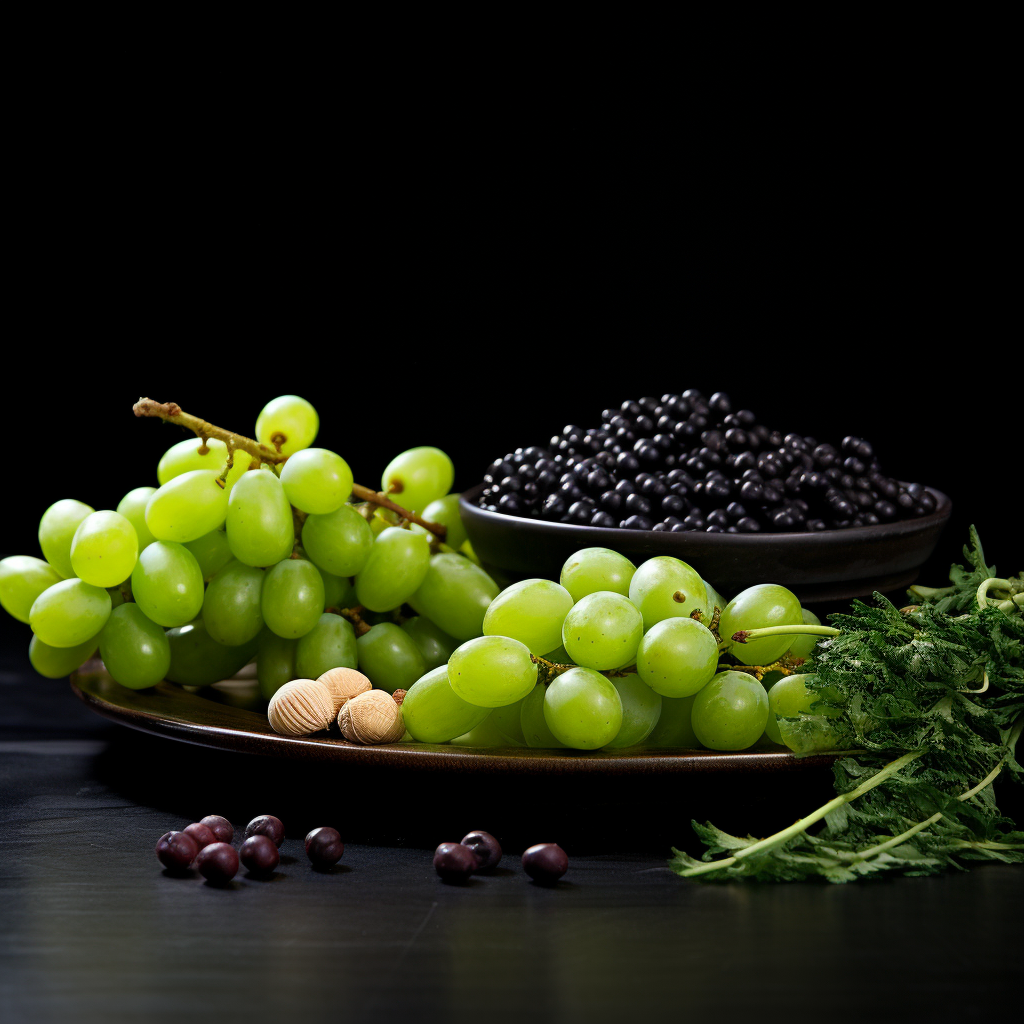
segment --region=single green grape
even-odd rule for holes
[[[267,567],[289,557],[293,550],[295,539],[294,525],[291,507],[281,482],[274,473],[267,471],[254,472],[246,474],[236,485],[229,502],[226,515],[226,531],[229,547],[238,560],[251,566]]]
[[[46,644],[37,636],[33,636],[29,648],[29,658],[32,665],[39,674],[50,679],[64,678],[84,664],[96,651],[98,644],[98,637],[93,637],[79,645],[67,648],[55,648]]]
[[[354,627],[339,614],[324,612],[312,629],[298,640],[295,652],[295,678],[317,679],[326,672],[335,667],[358,668],[358,654]]]
[[[324,584],[325,596],[325,608],[343,609],[355,607],[357,602],[354,585],[349,578],[335,575],[322,569],[317,566]]]
[[[125,603],[112,611],[99,637],[100,655],[108,671],[117,682],[130,689],[141,689],[152,686],[164,678],[170,667],[170,645],[163,628],[145,616],[137,604]]]
[[[730,646],[727,651],[744,665],[769,665],[778,660],[793,645],[793,637],[789,635],[765,638],[744,643],[731,642],[736,631],[783,625],[796,625],[802,622],[801,607],[795,595],[783,586],[772,584],[759,584],[743,590],[726,606],[720,621],[719,634]]]
[[[381,478],[381,490],[392,496],[396,503],[409,510],[420,512],[432,502],[444,496],[450,491],[454,478],[454,468],[450,459],[444,452],[434,447],[424,446],[410,449],[397,456],[388,464]]]
[[[84,519],[77,529],[72,542],[71,553],[72,567],[78,577],[95,586],[106,588],[118,585],[130,576],[137,560],[139,550],[137,533],[128,519],[114,511],[105,510],[92,513]]]
[[[565,744],[556,737],[547,724],[544,713],[544,704],[547,687],[539,682],[521,702],[520,725],[527,747],[545,749],[564,748]]]
[[[840,725],[833,716],[824,714],[814,715],[803,714],[798,718],[775,717],[782,743],[795,753],[804,754],[840,749],[846,744],[846,736]]]
[[[612,592],[628,596],[631,581],[636,571],[636,566],[624,556],[610,549],[599,547],[587,547],[579,550],[567,559],[561,570],[560,583],[570,594],[575,603],[589,595],[598,592]]]
[[[452,493],[431,502],[419,513],[425,521],[446,527],[445,544],[457,551],[467,540],[467,535],[459,509],[460,493]],[[410,528],[416,532],[429,533],[423,526],[413,523]]]
[[[463,556],[451,553],[441,553],[431,557],[427,572],[418,590],[407,601],[418,614],[427,616],[446,633],[460,641],[465,641],[481,635],[484,615],[490,603],[499,592],[499,587],[485,571]]]
[[[663,698],[650,687],[636,674],[629,675],[609,680],[618,692],[622,710],[622,723],[616,736],[605,744],[605,748],[621,748],[637,746],[645,742],[656,726],[661,714]]]
[[[195,556],[182,544],[165,541],[156,541],[145,548],[140,555],[131,576],[132,595],[146,616],[163,627],[182,626],[194,619],[200,612],[204,600],[203,577]]]
[[[312,514],[326,514],[334,511],[349,499],[353,485],[353,474],[346,461],[334,452],[321,448],[307,448],[290,456],[282,469],[280,479],[290,503],[302,511]]]
[[[318,433],[319,417],[314,407],[303,398],[293,395],[284,395],[273,399],[264,407],[257,418],[255,430],[257,441],[270,448],[276,448],[285,455],[291,455],[310,446]]]
[[[300,677],[296,669],[296,656],[298,641],[284,638],[265,628],[257,639],[257,676],[261,696],[268,701],[279,688],[286,683]],[[317,676],[305,676],[304,678],[317,678]]]
[[[71,562],[71,547],[74,535],[80,523],[95,510],[92,507],[73,499],[63,499],[48,507],[40,520],[38,534],[39,543],[45,559],[62,577],[69,578],[75,575]]]
[[[161,458],[157,468],[158,482],[162,485],[175,477],[194,470],[213,470],[219,475],[223,474],[227,465],[228,452],[226,443],[218,439],[210,438],[205,441],[197,436],[179,442],[169,448]],[[249,469],[252,460],[245,452],[239,452],[234,457],[231,470],[226,474],[225,490],[229,495],[236,481]]]
[[[32,605],[41,593],[63,579],[60,573],[47,562],[32,556],[10,556],[0,560],[0,605],[13,617],[24,623],[28,623]]]
[[[29,623],[33,631],[43,642],[52,647],[65,648],[76,647],[99,634],[111,612],[111,598],[105,590],[76,578],[61,581],[48,588],[37,597],[30,610]]]
[[[501,735],[492,722],[492,715],[488,714],[481,723],[466,733],[451,740],[451,746],[462,746],[484,748],[503,747],[505,743]]]
[[[716,675],[719,657],[718,644],[714,636],[707,627],[690,618],[669,618],[655,624],[642,638],[636,656],[637,670],[642,680],[656,692],[664,696],[680,698],[695,694]]]
[[[135,529],[138,545],[138,550],[141,551],[156,539],[151,532],[146,524],[145,513],[149,500],[155,492],[157,488],[146,486],[142,486],[129,491],[121,500],[117,506],[116,511],[127,519]]]
[[[592,668],[576,667],[559,675],[548,685],[544,700],[544,718],[552,733],[568,747],[576,749],[595,749],[606,745],[616,737],[623,723],[623,710],[618,691],[610,680]]]
[[[791,657],[807,659],[811,654],[821,637],[814,635],[799,636],[798,635],[786,653]],[[821,625],[819,617],[812,612],[802,606],[800,610],[803,624],[808,625]]]
[[[492,710],[490,720],[508,746],[523,747],[527,745],[522,725],[522,707],[526,697],[518,701]]]
[[[410,598],[420,586],[427,572],[431,558],[429,544],[425,536],[397,527],[390,527],[377,536],[365,564],[356,576],[355,583],[357,599],[360,605],[372,611],[382,612],[397,608]]]
[[[323,515],[309,515],[302,529],[302,544],[309,558],[322,569],[338,576],[349,577],[356,575],[365,565],[374,541],[374,536],[366,519],[350,505],[343,504],[333,512]]]
[[[427,671],[446,664],[454,650],[459,646],[459,642],[447,634],[428,618],[424,616],[413,616],[402,623],[401,628],[408,634],[423,656]]]
[[[631,664],[635,657],[643,632],[643,621],[640,613],[630,600],[615,592],[596,592],[585,597],[572,608],[566,616],[562,628],[563,645],[571,659],[579,666],[601,670],[615,669]]]
[[[693,729],[697,737],[704,746],[717,750],[730,751],[742,750],[754,744],[764,732],[769,710],[768,697],[763,687],[753,676],[743,672],[729,670],[718,673],[695,697],[691,718]]]
[[[184,543],[195,540],[224,523],[228,508],[228,495],[215,470],[194,470],[175,477],[164,484],[150,497],[145,514],[146,525],[155,538],[162,540]]]
[[[185,686],[207,686],[233,676],[256,655],[258,640],[231,647],[219,644],[209,637],[202,619],[197,619],[188,624],[168,630],[166,634],[170,647],[171,659],[165,678],[169,681]]]
[[[402,705],[402,712],[407,730],[416,741],[428,743],[445,743],[474,729],[487,719],[491,713],[490,709],[476,706],[465,701],[455,693],[451,686],[444,666],[439,666],[423,675],[409,687]]]
[[[647,630],[657,623],[671,617],[688,618],[694,610],[699,611],[703,616],[707,614],[708,604],[707,591],[704,582],[692,567],[679,559],[669,556],[657,556],[646,561],[637,570],[629,585],[629,598],[640,611],[643,617],[643,629]]]
[[[231,562],[217,573],[208,584],[202,606],[202,616],[209,635],[215,642],[228,646],[238,646],[255,638],[263,627],[261,600],[264,571],[235,560]]]
[[[498,635],[511,637],[525,644],[533,654],[541,655],[560,644],[563,621],[573,605],[573,600],[568,591],[558,584],[544,579],[528,579],[515,584],[502,591],[490,604],[485,614],[482,627],[485,635]]]
[[[696,749],[703,747],[693,730],[691,718],[692,708],[696,695],[688,697],[680,698],[662,697],[662,708],[657,724],[645,741],[644,746],[654,748]]]
[[[537,667],[532,660],[529,649],[523,644],[511,638],[496,636],[482,636],[464,643],[453,653],[448,664],[448,675],[454,691],[465,700],[478,706],[493,708],[516,702],[528,694],[537,681]]]
[[[267,402],[256,420],[256,439],[271,449],[276,446],[283,455],[292,455],[311,445],[319,428],[319,417],[309,402],[295,394],[283,394]]]
[[[356,640],[359,669],[373,682],[374,686],[392,693],[397,689],[406,689],[427,672],[425,660],[411,637],[395,623],[382,623],[374,626]]]
[[[322,578],[314,565],[308,560],[285,558],[267,571],[264,578],[261,603],[263,618],[267,626],[280,636],[296,640],[310,631],[316,625],[324,611],[324,588]]]
[[[200,569],[204,582],[208,582],[225,566],[235,559],[228,543],[225,530],[218,529],[184,545],[195,557]]]

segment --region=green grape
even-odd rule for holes
[[[45,559],[62,577],[69,578],[75,575],[71,563],[71,547],[74,535],[80,523],[95,510],[91,507],[75,499],[62,499],[49,507],[44,513],[39,523],[38,538]]]
[[[164,541],[156,541],[145,548],[140,554],[131,578],[132,595],[145,615],[160,625],[166,627],[184,626],[199,614],[203,604],[204,596],[202,572],[194,555],[182,544]]]
[[[354,586],[349,578],[335,575],[317,567],[324,584],[326,608],[343,609],[354,607],[357,603]]]
[[[111,600],[107,591],[78,579],[66,579],[48,588],[37,597],[30,610],[29,623],[34,633],[47,645],[60,648],[77,647],[97,635],[106,623],[111,611]]]
[[[423,657],[428,671],[446,664],[454,650],[459,646],[459,642],[444,632],[426,616],[414,616],[403,622],[401,627],[411,638]]]
[[[467,541],[467,534],[459,510],[459,493],[452,493],[431,502],[419,513],[425,521],[446,527],[445,545],[457,550]],[[413,523],[410,528],[416,532],[429,533],[423,526]]]
[[[522,724],[522,706],[527,698],[525,697],[520,701],[494,709],[491,713],[490,721],[508,745],[518,747],[527,746]]]
[[[299,677],[296,668],[296,654],[298,641],[279,637],[268,629],[264,629],[258,638],[257,659],[257,675],[261,696],[268,701],[281,686]]]
[[[463,699],[482,707],[498,707],[518,701],[528,694],[537,681],[537,666],[533,662],[528,648],[518,641],[507,637],[486,636],[473,639],[461,645],[452,655],[448,664],[448,674],[453,690]]]
[[[195,540],[217,528],[224,522],[227,513],[228,495],[221,483],[215,470],[194,470],[175,477],[159,488],[150,498],[146,508],[146,525],[155,537],[162,540],[184,543]]]
[[[286,558],[275,565],[266,572],[263,585],[261,605],[264,620],[269,628],[280,636],[296,640],[310,631],[316,625],[324,611],[324,588],[322,578],[314,565],[307,560]]]
[[[130,576],[135,565],[139,550],[137,534],[133,526],[125,517],[114,511],[105,510],[92,513],[84,519],[77,529],[72,542],[71,553],[72,567],[78,577],[95,586],[106,588],[120,584]]]
[[[719,634],[725,642],[730,642],[729,653],[744,665],[768,665],[778,660],[793,644],[793,636],[768,637],[743,644],[730,641],[737,631],[781,625],[796,625],[802,622],[800,603],[793,593],[784,587],[773,584],[759,584],[746,589],[740,593],[726,606],[720,621]]]
[[[295,652],[295,678],[317,679],[330,669],[338,667],[357,668],[358,658],[355,632],[352,625],[338,614],[324,612],[312,629],[298,640]]]
[[[202,615],[208,634],[215,642],[228,646],[238,646],[255,638],[263,627],[261,608],[261,596],[264,574],[263,570],[249,566],[237,561],[232,561],[215,575],[207,587],[202,606]]]
[[[752,675],[737,671],[724,671],[717,674],[695,697],[691,718],[693,729],[697,737],[704,746],[717,750],[732,751],[745,749],[757,741],[764,731],[768,716],[768,697],[762,685]]]
[[[234,559],[224,530],[218,529],[206,534],[199,538],[184,545],[195,557],[204,581],[208,582],[225,566]]]
[[[708,581],[703,580],[707,595],[707,617],[704,621],[704,625],[709,625],[713,617],[716,608],[723,613],[728,602],[724,598]]]
[[[655,727],[660,717],[663,698],[643,682],[638,675],[632,674],[610,680],[618,693],[622,709],[622,723],[618,732],[613,739],[605,744],[606,748],[620,748],[636,746],[644,743]]]
[[[409,510],[420,512],[432,502],[446,495],[450,491],[454,478],[454,468],[450,459],[444,452],[434,447],[424,446],[410,449],[393,458],[381,476],[381,491],[393,496],[396,503]]]
[[[334,511],[349,499],[353,485],[353,474],[345,460],[335,453],[324,448],[307,448],[291,456],[284,465],[280,479],[290,503],[302,511],[312,514],[326,514]]]
[[[145,616],[137,604],[127,603],[112,611],[99,637],[100,656],[111,676],[120,684],[131,689],[141,689],[155,685],[163,679],[170,667],[171,655],[169,642],[163,629]]]
[[[491,720],[492,716],[488,714],[482,722],[470,731],[453,739],[450,745],[485,748],[505,746],[505,742]]]
[[[544,714],[544,703],[547,686],[539,683],[521,701],[520,725],[527,746],[533,748],[561,748],[565,746],[552,732],[548,726]]]
[[[791,657],[807,659],[811,654],[821,637],[814,635],[799,636],[798,635],[786,653]],[[803,624],[808,625],[821,625],[819,617],[812,612],[802,606],[800,610]]]
[[[67,648],[57,648],[47,645],[36,636],[33,636],[29,647],[29,658],[32,665],[39,674],[50,679],[64,678],[84,664],[95,653],[98,643],[98,637],[93,637],[79,645]]]
[[[373,682],[374,686],[392,693],[397,689],[407,689],[427,671],[425,660],[411,637],[396,624],[386,622],[374,626],[356,640],[359,669]]]
[[[483,631],[485,635],[498,635],[511,637],[525,644],[533,654],[539,655],[558,646],[565,617],[573,606],[573,598],[562,586],[546,579],[529,579],[515,584],[504,590],[491,602],[484,616]]]
[[[769,712],[765,728],[765,734],[771,742],[780,745],[785,745],[780,732],[777,717],[772,708],[771,691],[775,684],[785,677],[783,673],[778,671],[773,671],[764,674],[761,681],[769,697]]]
[[[363,569],[375,539],[367,520],[350,505],[343,504],[333,512],[325,515],[309,515],[302,529],[302,544],[309,558],[322,569],[338,576],[351,577]]]
[[[137,538],[139,552],[155,540],[145,521],[145,512],[149,500],[155,492],[157,488],[146,486],[142,486],[129,491],[121,500],[117,506],[116,511],[127,519],[133,527]]]
[[[261,567],[270,566],[289,557],[294,547],[295,537],[292,511],[280,480],[271,472],[251,472],[239,481],[231,496],[226,515],[226,535],[232,552],[238,560],[252,566]]]
[[[157,470],[158,481],[161,485],[178,476],[194,470],[213,470],[219,475],[223,474],[227,465],[228,451],[226,443],[213,437],[204,442],[199,436],[176,443],[160,459]],[[246,452],[236,452],[231,469],[225,478],[225,490],[229,495],[234,485],[249,468],[252,460]]]
[[[547,687],[543,708],[544,718],[552,733],[566,746],[575,749],[595,749],[606,745],[616,737],[623,723],[623,709],[618,690],[608,678],[591,668],[576,667],[557,676]]]
[[[692,708],[696,695],[688,697],[680,698],[662,697],[662,707],[660,716],[655,727],[647,738],[644,746],[652,748],[670,748],[693,749],[702,747],[693,730],[691,718]]]
[[[427,616],[446,633],[461,642],[481,635],[483,619],[488,606],[499,591],[497,584],[485,571],[463,556],[449,553],[442,553],[432,556],[425,578],[417,591],[407,601],[418,614]]]
[[[473,730],[488,718],[491,710],[468,703],[455,694],[449,682],[446,667],[440,666],[423,675],[410,686],[402,704],[402,712],[407,730],[416,741],[427,743],[444,743]]]
[[[414,594],[424,580],[431,559],[429,545],[425,537],[397,527],[390,527],[381,533],[374,542],[366,562],[355,578],[356,593],[359,604],[372,611],[387,611],[399,607]]]
[[[185,686],[206,686],[232,677],[252,659],[257,649],[257,639],[241,645],[229,647],[217,643],[209,637],[202,619],[197,619],[190,623],[168,630],[166,634],[170,647],[170,666],[165,675],[166,680]]]
[[[0,560],[0,605],[12,616],[22,622],[28,623],[30,610],[37,597],[47,589],[62,580],[60,573],[48,563],[32,556],[11,556]]]
[[[829,715],[810,715],[804,714],[795,719],[777,717],[776,721],[782,742],[795,753],[804,754],[839,749],[845,745],[846,737],[840,725]]]
[[[634,564],[624,556],[610,549],[599,547],[588,547],[575,552],[563,565],[560,576],[560,583],[571,595],[575,603],[589,595],[598,592],[614,592],[628,597],[630,583],[636,571]]]
[[[572,608],[566,616],[562,628],[563,645],[571,659],[579,666],[601,670],[616,669],[630,664],[634,660],[643,632],[643,621],[640,613],[630,600],[615,592],[596,592],[585,597]]]
[[[695,694],[716,675],[719,656],[717,640],[707,627],[690,618],[669,618],[655,624],[642,638],[636,656],[637,670],[642,680],[656,692],[664,696],[679,698]]]
[[[692,567],[678,559],[670,556],[657,556],[646,561],[637,570],[629,585],[629,598],[640,611],[643,617],[643,629],[647,630],[657,623],[671,617],[688,617],[695,610],[706,616],[708,603],[707,592],[704,582]]]
[[[313,406],[303,398],[293,395],[284,395],[273,399],[264,407],[257,418],[255,430],[257,441],[270,448],[278,447],[284,455],[290,455],[311,445],[319,430],[319,417]]]

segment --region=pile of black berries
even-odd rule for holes
[[[487,510],[556,522],[641,530],[727,532],[791,532],[849,528],[926,515],[936,510],[935,497],[920,484],[904,485],[882,473],[870,442],[848,435],[838,448],[805,435],[783,434],[757,422],[754,412],[733,409],[729,396],[719,391],[708,398],[694,389],[683,393],[623,402],[619,409],[605,409],[600,427],[588,429],[569,424],[544,447],[519,448],[490,465],[478,505]]]

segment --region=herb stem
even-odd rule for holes
[[[1004,590],[1012,590],[1012,585],[1009,580],[995,577],[990,577],[982,582],[978,588],[976,597],[979,608],[983,609],[988,607],[989,600],[987,596],[988,590],[992,587]]]
[[[877,786],[924,754],[924,749],[905,754],[886,765],[870,778],[849,792],[839,795],[787,828],[738,851],[731,857],[705,864],[679,872],[684,877],[691,877],[730,866],[747,857],[765,851],[788,841],[801,833],[831,812],[858,798]]]

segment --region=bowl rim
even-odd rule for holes
[[[873,540],[885,535],[908,536],[942,524],[951,516],[952,501],[946,494],[933,487],[924,485],[924,489],[936,498],[937,506],[935,511],[924,516],[864,526],[811,532],[804,531],[740,533],[710,533],[703,531],[676,531],[630,530],[619,527],[598,527],[580,524],[562,523],[486,510],[473,503],[487,485],[482,482],[460,494],[459,505],[463,512],[498,525],[517,525],[528,530],[553,530],[568,536],[587,536],[607,539],[618,536],[646,536],[656,533],[674,537],[700,538],[702,542],[724,546],[755,546],[769,539],[776,543],[783,542],[797,546],[812,546],[820,543],[823,538],[844,538],[852,542]],[[588,546],[615,546],[610,544]]]

